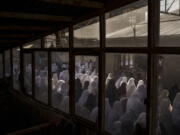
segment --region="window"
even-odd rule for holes
[[[56,43],[56,35],[54,34],[53,34],[46,36],[44,39],[45,44],[44,42],[45,48],[53,48],[57,46]]]
[[[60,48],[68,48],[69,46],[69,29],[68,28],[58,31],[57,36],[57,47]]]
[[[157,88],[158,94],[158,108],[159,126],[161,131],[163,135],[178,134],[180,133],[180,124],[179,126],[180,118],[180,113],[179,115],[180,109],[180,66],[179,68],[180,62],[180,56],[178,55],[158,55],[157,67],[158,69],[158,90]]]
[[[4,78],[3,77],[3,56],[2,55],[4,54],[0,54],[0,79]]]
[[[99,78],[98,73],[98,57],[96,56],[86,56],[78,55],[80,56],[75,56],[75,103],[76,101],[75,109],[75,113],[80,116],[88,120],[96,122],[98,117],[98,86],[99,86],[98,82]]]
[[[35,48],[41,48],[41,40],[39,39],[34,41],[33,41],[24,45],[23,47],[24,49]]]
[[[10,55],[10,50],[6,50],[8,51],[5,51],[5,77],[10,77],[11,75],[11,68]]]
[[[86,48],[86,47],[90,48],[95,47],[99,47],[99,41],[100,37],[99,30],[99,17],[95,17],[97,18],[90,19],[74,26],[74,47],[82,48]]]
[[[147,26],[148,22],[148,14],[147,1],[145,0],[139,0],[138,2],[134,3],[131,4],[125,7],[114,10],[108,13],[106,13],[106,46],[109,47],[143,47],[147,46],[147,36],[148,30]]]
[[[161,12],[160,17],[160,46],[165,47],[176,47],[180,46],[179,41],[180,43],[180,31],[179,27],[180,23],[180,16],[178,15],[171,14],[171,12],[175,13],[180,11],[179,6],[179,0],[166,0],[166,10],[165,12]],[[162,4],[161,7],[162,9]]]
[[[146,83],[147,79],[146,80],[147,73],[147,56],[143,54],[131,54],[111,53],[106,53],[106,83],[105,81],[106,86],[105,93],[106,93],[105,104],[105,126],[106,130],[113,134],[124,134],[131,135],[133,132],[133,128],[134,124],[139,122],[138,120],[142,118],[146,119],[146,106],[144,103],[145,99],[146,101],[147,93]],[[125,63],[122,66],[121,62]],[[126,56],[122,58],[121,60],[121,56]]]
[[[20,48],[18,47],[19,48],[14,48],[13,51],[13,85],[14,89],[19,90],[20,88],[20,81],[19,77],[20,73]]]
[[[48,57],[47,52],[40,51],[36,51],[35,54],[35,98],[40,101],[47,104],[48,102]]]
[[[26,94],[31,95],[32,95],[32,54],[30,53],[24,53],[23,58],[24,56],[24,87]]]
[[[53,107],[58,108],[58,109],[67,113],[69,112],[69,53],[63,52],[52,52],[52,56],[51,60],[52,64],[51,63],[52,80],[52,103]]]

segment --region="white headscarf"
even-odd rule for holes
[[[127,79],[128,80],[126,76],[122,77],[121,77],[116,81],[115,85],[117,90],[118,89],[119,89],[122,83],[127,83]]]
[[[113,79],[113,74],[111,73],[109,73],[106,79],[106,87],[107,85],[109,81],[109,80]]]
[[[130,97],[132,93],[136,90],[135,81],[134,83],[135,79],[134,78],[130,78],[128,81],[127,86],[127,97]]]
[[[137,85],[137,89],[140,85],[144,85],[144,81],[143,80],[139,80]]]

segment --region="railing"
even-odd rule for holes
[[[36,134],[41,135],[48,135],[48,132],[49,134],[51,130],[54,126],[55,127],[56,124],[52,122],[48,122],[50,123],[46,123],[38,125],[28,128],[20,130],[6,134],[7,135],[38,135]]]

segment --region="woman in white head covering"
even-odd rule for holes
[[[179,135],[180,133],[180,92],[178,93],[177,93],[173,103],[173,107],[172,114],[173,124],[175,128],[176,134]]]
[[[109,80],[113,79],[113,74],[111,73],[109,73],[106,79],[106,87],[107,85],[109,81]]]
[[[121,77],[116,81],[115,85],[117,90],[118,88],[119,90],[119,86],[120,87],[122,83],[127,83],[127,77],[123,76],[125,77]]]
[[[62,97],[69,95],[68,94],[68,90],[66,88],[65,81],[63,80],[58,80],[55,90],[54,95],[55,93],[58,94],[62,95]]]
[[[136,120],[140,113],[144,112],[146,111],[146,107],[144,103],[145,98],[146,100],[147,94],[146,96],[147,90],[145,86],[146,85],[140,85],[137,89],[137,90],[133,92],[133,93],[129,98],[127,102],[127,112],[129,112],[133,113],[133,120]]]
[[[134,83],[135,79],[134,78],[130,78],[128,81],[127,86],[127,97],[130,97],[132,93],[136,90],[135,81]]]
[[[139,80],[137,85],[137,89],[140,85],[144,85],[144,81],[143,80]]]

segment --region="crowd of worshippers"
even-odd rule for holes
[[[146,80],[137,80],[132,77],[127,77],[124,75],[115,78],[111,72],[107,76],[105,84],[106,84],[105,91],[106,95],[105,102],[105,124],[106,130],[115,135],[143,135],[147,133],[146,126],[146,103],[147,93]],[[75,78],[75,102],[76,100],[75,110],[76,114],[82,117],[93,121],[97,121],[98,115],[98,74],[96,64],[97,62],[89,61],[82,63],[77,60],[76,65]],[[170,134],[179,135],[180,133],[180,91],[177,85],[174,85],[170,90],[166,90],[162,88],[159,88],[158,103],[158,127],[157,134],[160,135],[172,135]],[[63,111],[69,112],[69,77],[68,64],[61,64],[59,67],[55,62],[52,66],[52,70],[53,74],[52,79],[52,102],[53,106],[58,108]],[[48,83],[46,68],[45,68],[37,74],[36,79],[36,83],[38,83],[39,87],[42,88],[41,84],[47,85],[47,81]],[[41,77],[41,81],[37,82],[39,77]],[[28,66],[26,70],[30,70]],[[44,94],[42,94],[44,98]]]
[[[126,77],[125,75],[119,76],[119,77],[115,79],[114,75],[111,73],[109,73],[106,79],[106,89],[105,110],[105,119],[106,123],[105,124],[106,130],[113,134],[114,135],[137,135],[135,134],[142,135],[140,134],[145,135],[146,133],[146,106],[147,90],[146,86],[145,81],[141,80],[135,81],[135,79],[131,77]]]

